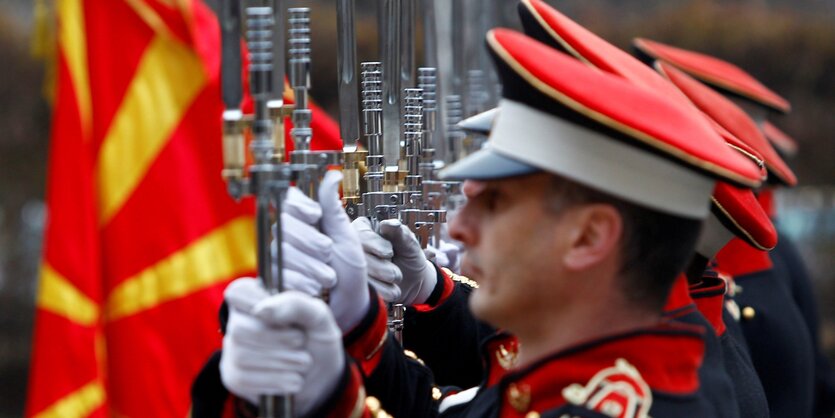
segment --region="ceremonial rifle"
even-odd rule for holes
[[[240,5],[237,0],[223,0],[221,4],[222,48],[222,95],[226,108],[223,114],[223,147],[224,167],[222,174],[227,183],[230,194],[237,199],[247,195],[255,196],[256,214],[257,267],[258,276],[267,291],[272,294],[283,291],[282,268],[272,271],[271,239],[271,211],[280,211],[282,199],[290,185],[293,174],[289,166],[276,162],[276,156],[277,140],[273,134],[274,122],[268,107],[269,100],[275,96],[273,79],[273,45],[274,7],[246,7],[247,43],[250,55],[250,86],[254,104],[254,116],[246,119],[240,109],[242,94],[240,36]],[[264,395],[259,398],[259,417],[288,417],[292,416],[292,397],[285,395]],[[254,138],[249,145],[253,163],[246,168],[245,147],[245,131],[248,126]],[[280,216],[276,216],[276,240],[281,240],[281,227]],[[277,263],[281,264],[281,245],[277,245]]]

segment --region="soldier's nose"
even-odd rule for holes
[[[468,203],[463,205],[458,214],[449,222],[448,227],[449,234],[452,239],[459,241],[467,247],[472,247],[477,242],[478,234],[475,217],[473,215],[471,205]]]

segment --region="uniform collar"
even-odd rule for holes
[[[758,191],[757,198],[758,202],[762,205],[763,209],[769,217],[772,220],[776,219],[776,206],[774,200],[774,190],[770,188],[765,188]]]
[[[771,269],[773,265],[768,252],[759,250],[752,247],[739,238],[734,238],[724,247],[718,253],[715,258],[716,264],[716,269],[719,273],[736,277],[754,273]]]
[[[663,309],[664,316],[668,318],[677,318],[696,309],[694,302],[690,295],[688,280],[684,274],[680,274],[676,279],[668,296],[667,301]]]
[[[504,331],[499,331],[487,339],[482,346],[482,356],[486,365],[484,387],[490,387],[498,383],[508,372],[516,366],[517,362],[519,345],[516,337]]]
[[[651,402],[651,391],[676,396],[689,396],[699,389],[698,371],[704,354],[703,329],[695,326],[664,321],[653,327],[636,330],[577,345],[549,356],[525,368],[509,372],[501,379],[499,388],[503,402],[502,411],[522,413],[529,410],[542,411],[552,409],[567,402],[576,403],[592,402],[591,393],[599,393],[611,390],[618,392],[622,390],[621,383],[625,382],[632,388],[626,392],[637,394],[639,402]]]
[[[726,329],[723,319],[724,299],[727,287],[726,282],[712,271],[708,271],[699,284],[695,285],[690,288],[690,294],[698,309],[709,322],[717,335],[719,336],[723,335]]]

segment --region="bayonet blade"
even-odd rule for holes
[[[239,109],[243,94],[241,60],[241,13],[239,0],[221,0],[220,7],[221,45],[222,49],[221,62],[221,78],[222,98],[226,109]]]
[[[359,137],[359,113],[355,26],[354,13],[354,0],[337,0],[337,17],[338,49],[338,85],[340,125],[340,132],[343,142],[343,146],[346,151],[355,151]]]
[[[286,63],[285,44],[285,37],[286,31],[281,29],[287,20],[285,11],[281,4],[281,0],[272,0],[269,2],[273,10],[273,18],[277,29],[273,33],[273,58],[272,81],[270,96],[270,100],[278,101],[283,104],[284,100],[285,82],[285,67]]]
[[[383,152],[386,166],[396,166],[400,156],[399,150],[401,126],[400,120],[401,68],[401,0],[382,0],[384,15],[382,19],[380,42],[383,70],[383,101],[382,105],[383,115]]]

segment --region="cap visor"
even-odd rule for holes
[[[494,108],[470,117],[458,123],[458,126],[462,129],[468,132],[477,133],[487,135],[489,134],[498,113],[498,108]]]
[[[541,171],[537,168],[526,164],[500,154],[488,147],[478,151],[457,162],[442,170],[439,174],[440,178],[446,180],[483,180],[496,179],[530,174]]]

